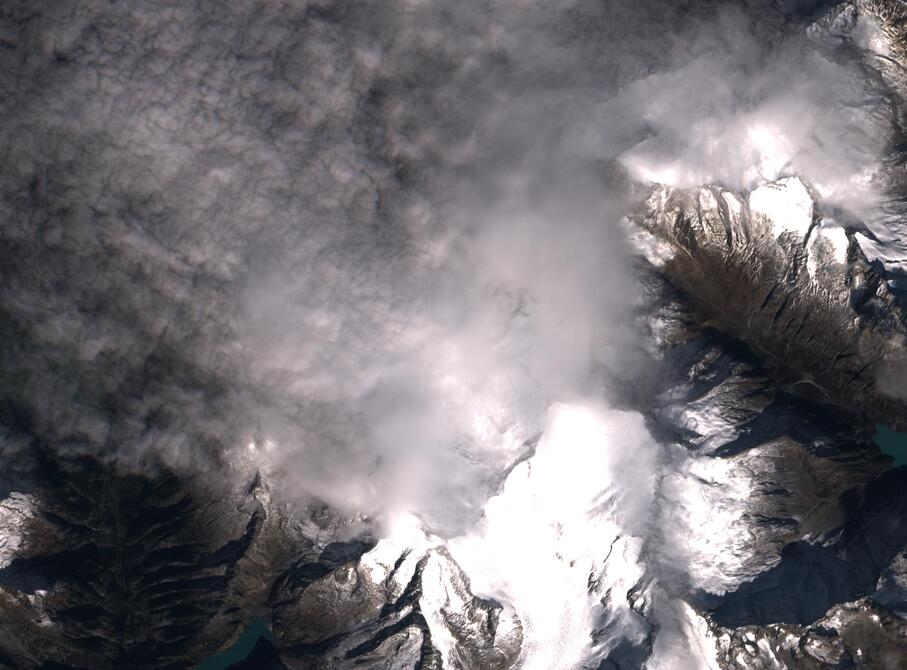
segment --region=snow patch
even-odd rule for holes
[[[660,612],[659,621],[661,628],[654,644],[652,656],[645,665],[647,670],[720,670],[721,666],[717,657],[718,641],[710,629],[707,620],[686,603],[681,600],[671,603]]]
[[[836,265],[844,265],[847,261],[847,254],[849,243],[845,230],[831,219],[823,218],[819,226],[814,229],[808,241],[808,250],[807,269],[811,279],[816,280],[820,269]]]
[[[785,233],[793,233],[801,239],[805,238],[812,226],[813,214],[813,199],[805,185],[798,177],[788,177],[759,187],[750,193],[749,200],[750,209],[755,218],[762,217],[770,226],[775,239]]]
[[[693,587],[720,595],[734,588],[746,577],[746,563],[751,554],[752,534],[745,516],[753,490],[751,479],[740,458],[730,459],[690,456],[685,458],[682,453],[673,471],[665,474],[662,480],[661,493],[667,504],[661,506],[662,522],[668,546],[677,554],[672,559],[683,565]]]
[[[362,556],[359,564],[367,573],[373,583],[378,584],[383,582],[393,573],[391,586],[397,596],[402,592],[414,573],[418,561],[430,549],[439,545],[441,539],[425,533],[418,518],[408,513],[401,513],[391,520],[386,530],[387,534],[373,549]],[[399,566],[396,562],[402,558]]]
[[[25,522],[33,516],[35,508],[33,496],[18,492],[13,492],[0,503],[0,568],[6,567],[17,555],[19,549],[23,542]]]

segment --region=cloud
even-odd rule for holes
[[[714,180],[742,188],[787,172],[801,172],[821,193],[847,207],[864,209],[877,193],[872,177],[885,144],[890,104],[849,53],[808,41],[801,20],[788,22],[766,2],[719,8],[690,2],[614,2],[314,3],[272,2],[171,4],[45,3],[35,15],[15,7],[6,18],[15,48],[0,50],[3,167],[0,386],[6,444],[23,453],[30,441],[101,456],[128,468],[170,467],[207,477],[242,459],[264,469],[288,498],[318,498],[344,510],[384,518],[411,511],[440,534],[455,535],[474,527],[507,473],[533,450],[553,403],[602,403],[608,386],[635,376],[633,307],[638,298],[618,222],[631,196],[627,176],[687,185]],[[654,465],[645,460],[634,475],[645,479]]]
[[[799,173],[830,202],[864,213],[876,208],[893,102],[846,39],[837,44],[820,30],[807,38],[802,6],[780,14],[775,3],[599,2],[407,2],[334,2],[152,3],[38,3],[9,10],[0,58],[0,142],[7,156],[0,177],[0,416],[5,456],[26,454],[34,443],[108,459],[119,467],[144,471],[163,465],[194,476],[219,478],[237,463],[261,468],[287,500],[322,500],[339,509],[377,519],[380,533],[405,517],[452,541],[475,583],[515,570],[485,590],[513,601],[530,623],[537,652],[567,624],[571,654],[582,656],[597,603],[580,608],[563,596],[588,596],[587,573],[571,569],[568,556],[591,566],[611,547],[614,559],[599,571],[615,588],[608,616],[627,631],[640,624],[627,598],[646,567],[641,551],[646,538],[689,547],[669,554],[691,584],[729,587],[740,574],[739,565],[704,566],[696,558],[715,549],[715,527],[746,550],[733,505],[716,517],[713,499],[746,500],[730,471],[679,455],[670,469],[637,415],[608,408],[608,392],[642,372],[633,321],[637,292],[619,221],[633,195],[631,179],[691,186],[710,181],[745,189],[787,173]],[[680,646],[689,613],[661,602],[667,647]],[[650,509],[656,479],[677,513]],[[552,581],[540,589],[534,567]],[[483,567],[483,551],[500,559]],[[591,528],[595,545],[582,549]]]
[[[410,1],[376,8],[344,3],[250,3],[224,8],[147,6],[139,12],[105,4],[56,5],[19,29],[16,55],[5,51],[4,144],[10,149],[4,176],[4,399],[25,432],[58,448],[84,449],[139,468],[156,459],[191,471],[215,467],[223,455],[248,449],[293,489],[360,512],[399,505],[477,515],[498,474],[536,437],[549,402],[598,395],[596,371],[618,369],[627,359],[633,288],[618,227],[627,197],[617,158],[636,176],[693,183],[718,180],[741,186],[795,169],[842,199],[864,197],[857,181],[872,168],[881,133],[861,71],[811,48],[798,28],[777,37],[779,15],[725,7],[716,13],[669,3],[460,3],[454,8]]]
[[[590,27],[615,36],[614,14],[584,3],[563,5],[551,30],[551,6],[398,4],[380,10],[349,4],[250,3],[230,8],[148,6],[141,10],[91,3],[53,6],[31,22],[11,14],[18,56],[5,51],[4,143],[10,150],[4,173],[4,379],[2,393],[18,431],[54,447],[100,455],[129,468],[150,468],[157,462],[189,472],[219,471],[225,455],[251,454],[295,495],[315,495],[343,508],[372,513],[398,505],[440,510],[470,509],[472,516],[501,469],[525,452],[551,399],[587,392],[591,370],[612,352],[630,288],[621,262],[620,198],[603,186],[595,156],[577,154],[560,140],[618,75],[588,69],[589,59],[605,63],[608,56]],[[643,26],[661,8],[614,7]]]

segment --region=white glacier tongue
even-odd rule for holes
[[[778,237],[785,233],[793,233],[801,240],[805,238],[812,226],[813,214],[813,199],[802,180],[797,177],[788,177],[761,186],[752,191],[749,196],[749,208],[755,219],[762,219],[770,225],[774,237]]]
[[[488,502],[480,532],[450,542],[450,553],[471,578],[474,593],[511,603],[523,624],[524,645],[522,653],[525,669],[550,670],[572,668],[595,652],[591,647],[591,634],[602,594],[590,586],[610,556],[628,559],[616,572],[625,593],[643,574],[636,560],[640,542],[629,541],[636,550],[611,551],[617,539],[640,534],[644,531],[653,494],[656,446],[644,427],[641,415],[591,406],[556,404],[549,411],[547,427],[532,458],[513,469],[500,494]],[[624,601],[624,615],[633,615]]]
[[[745,578],[750,547],[742,521],[752,485],[734,461],[690,454],[676,444],[667,450],[653,440],[640,414],[614,410],[599,404],[556,404],[549,409],[545,429],[533,455],[510,472],[499,494],[487,501],[482,523],[476,531],[446,540],[425,531],[417,517],[403,514],[388,530],[388,536],[362,559],[373,579],[400,593],[416,570],[422,570],[420,608],[430,629],[432,644],[448,667],[461,667],[463,658],[462,620],[475,610],[474,597],[493,603],[495,626],[490,633],[501,655],[519,652],[519,668],[566,670],[642,652],[657,640],[652,668],[671,668],[672,661],[683,657],[690,667],[707,668],[712,663],[696,628],[697,615],[677,602],[658,583],[664,556],[670,553],[673,566],[689,573],[692,587],[720,593]],[[653,536],[660,549],[650,563]],[[735,549],[724,557],[729,541]]]

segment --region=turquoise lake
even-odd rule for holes
[[[250,623],[245,631],[230,648],[210,658],[200,665],[196,670],[223,670],[231,665],[243,660],[251,653],[259,639],[263,637],[270,640],[272,635],[264,622],[260,620],[255,620]]]
[[[876,433],[873,438],[875,442],[884,453],[892,457],[894,460],[892,467],[903,465],[907,465],[907,433],[900,432],[892,430],[882,424],[877,424],[876,429]]]

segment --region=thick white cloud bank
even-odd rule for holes
[[[528,443],[538,435],[548,402],[586,392],[594,366],[614,355],[623,331],[631,286],[618,250],[619,238],[607,217],[609,205],[589,190],[576,193],[591,202],[568,201],[561,192],[533,195],[521,184],[494,206],[469,212],[471,229],[459,230],[454,222],[442,229],[446,240],[412,238],[415,258],[406,259],[386,283],[380,278],[350,292],[346,277],[329,303],[317,297],[321,289],[308,282],[320,278],[278,276],[250,300],[251,322],[249,349],[257,375],[277,377],[283,397],[290,400],[317,399],[323,410],[311,418],[288,413],[264,415],[260,430],[281,448],[266,453],[268,466],[281,469],[290,483],[344,508],[370,512],[417,511],[433,526],[457,525],[456,514],[474,517],[497,475],[526,453]]]

